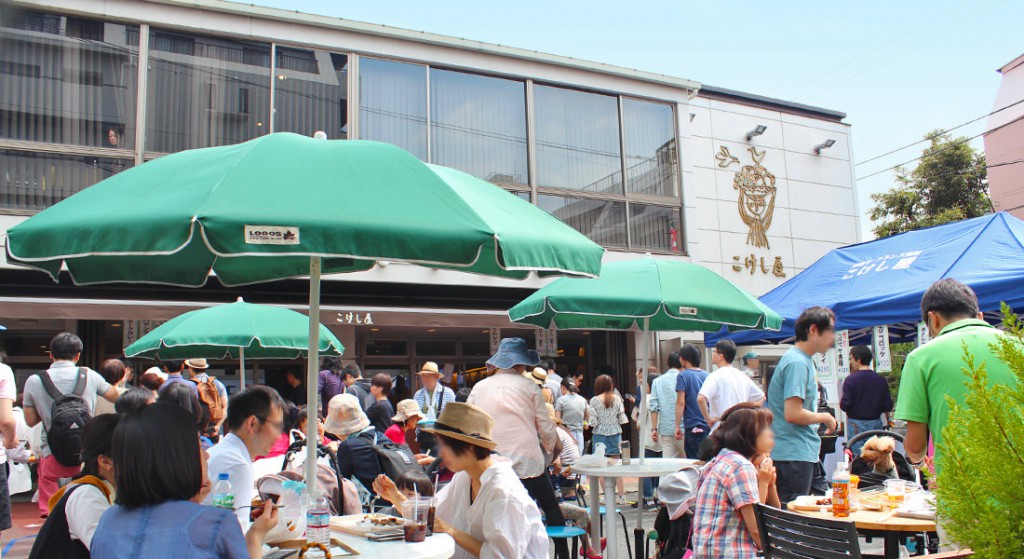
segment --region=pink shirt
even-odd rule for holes
[[[402,445],[406,444],[405,431],[399,424],[392,424],[385,432],[385,436],[396,444]]]
[[[522,479],[536,478],[546,472],[547,462],[544,454],[551,455],[558,440],[555,424],[548,415],[544,400],[538,386],[514,370],[500,370],[492,376],[477,383],[468,398],[468,402],[481,408],[493,417],[494,423],[492,437],[497,444],[495,451],[512,460],[514,472]]]

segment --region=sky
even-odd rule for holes
[[[1020,23],[1024,20],[1024,0],[862,0],[855,2],[688,0],[638,0],[628,3],[599,0],[520,0],[514,3],[460,0],[361,2],[334,0],[249,0],[250,3],[442,34],[567,56],[686,78],[707,84],[846,112],[852,130],[854,158],[857,182],[863,237],[870,238],[870,194],[891,188],[894,174],[886,169],[921,156],[922,142],[873,161],[867,160],[918,141],[931,130],[951,128],[992,112],[1000,78],[997,69],[1024,52]],[[974,136],[985,131],[985,119],[952,131],[957,136]],[[983,148],[980,136],[971,145]]]

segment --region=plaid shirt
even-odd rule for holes
[[[739,509],[744,506],[760,503],[756,471],[752,463],[738,453],[724,449],[702,472],[695,507],[694,529],[692,538],[695,559],[757,559],[757,549],[742,519]]]
[[[451,388],[443,385],[439,382],[435,388],[432,398],[428,398],[428,394],[425,388],[421,388],[414,394],[414,398],[421,410],[427,416],[423,419],[436,419],[448,404],[455,401],[455,394]]]

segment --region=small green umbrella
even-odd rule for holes
[[[321,274],[365,270],[384,260],[522,279],[532,272],[593,277],[599,274],[603,249],[570,227],[490,183],[441,168],[432,168],[396,146],[370,141],[315,139],[287,133],[274,133],[240,144],[185,151],[161,157],[113,176],[49,208],[8,230],[8,262],[45,271],[55,280],[65,267],[75,284],[127,282],[199,287],[214,276],[226,287],[309,275],[310,286],[307,390],[315,391]],[[308,448],[306,479],[314,488],[315,447]],[[309,406],[309,440],[315,440],[315,406]]]
[[[131,358],[176,359],[199,358],[226,359],[240,359],[241,389],[245,387],[245,357],[260,359],[296,359],[307,355],[309,346],[308,317],[287,308],[246,303],[240,297],[237,302],[188,312],[168,321],[133,343],[124,350],[125,356]],[[330,330],[321,324],[319,328],[318,355],[342,356],[344,348]]]

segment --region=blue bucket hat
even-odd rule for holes
[[[534,367],[540,363],[540,355],[534,350],[529,349],[526,341],[522,338],[505,338],[501,340],[497,353],[488,360],[486,364],[499,369],[510,369],[518,365],[525,365],[530,367]]]

